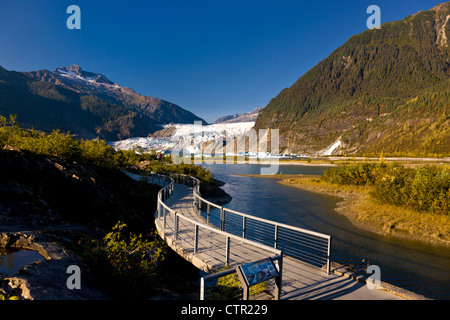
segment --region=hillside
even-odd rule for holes
[[[342,46],[297,80],[290,88],[286,88],[261,111],[256,121],[255,128],[280,128],[280,152],[293,152],[307,154],[321,154],[335,143],[339,146],[334,149],[334,154],[350,154],[379,155],[382,151],[386,154],[408,156],[412,155],[429,156],[450,154],[450,52],[450,1],[399,21],[382,24],[381,29],[368,30],[352,37]]]
[[[160,129],[157,124],[174,123],[192,123],[197,120],[203,120],[186,110],[176,105],[160,99],[141,95],[135,92],[130,88],[122,87],[111,81],[103,75],[82,70],[78,65],[58,68],[53,71],[43,70],[31,72],[19,72],[9,71],[0,67],[0,114],[6,116],[10,114],[16,114],[21,125],[49,132],[55,129],[67,131],[85,138],[93,138],[98,137],[108,140],[118,140],[138,136],[147,136]]]

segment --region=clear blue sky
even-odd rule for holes
[[[373,4],[380,6],[382,23],[401,19],[420,10],[427,10],[444,1],[418,0],[343,0],[306,1],[274,0],[162,0],[158,1],[50,0],[0,0],[0,65],[8,70],[29,71],[78,64],[85,70],[101,73],[120,85],[130,87],[139,93],[160,98],[177,104],[210,122],[223,115],[249,111],[258,106],[264,107],[283,89],[293,84],[300,76],[313,67],[353,35],[366,31],[367,7]],[[66,28],[67,7],[74,4],[81,8],[81,30],[70,30]]]

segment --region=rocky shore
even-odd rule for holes
[[[0,275],[0,292],[9,296],[14,296],[18,297],[22,300],[102,300],[109,299],[108,294],[102,291],[92,276],[88,267],[75,253],[60,243],[62,237],[53,235],[49,237],[35,231],[22,231],[20,232],[14,232],[0,233],[0,247],[10,250],[32,250],[37,251],[41,254],[42,259],[25,266],[15,275]],[[69,267],[75,265],[81,269],[81,285],[80,289],[69,289],[67,282],[71,274],[68,270]]]
[[[10,147],[0,149],[0,249],[4,252],[23,250],[31,250],[39,252],[42,257],[39,261],[26,265],[15,275],[0,275],[0,295],[17,296],[21,299],[50,300],[74,300],[107,299],[108,295],[100,287],[92,276],[88,267],[72,249],[78,246],[82,238],[87,236],[96,239],[102,238],[113,223],[126,220],[130,225],[139,226],[144,230],[151,228],[153,221],[152,215],[148,215],[146,211],[156,207],[156,194],[160,187],[145,187],[118,171],[105,171],[82,164],[36,155]],[[81,290],[69,289],[66,284],[68,277],[67,268],[72,265],[80,266],[81,273]],[[134,197],[128,192],[142,191],[143,202],[139,203],[139,195]]]

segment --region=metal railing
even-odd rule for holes
[[[324,234],[280,223],[243,213],[217,205],[201,197],[198,188],[194,188],[194,194],[195,204],[199,214],[209,223],[226,232],[254,241],[282,250],[284,254],[295,258],[311,265],[322,268],[329,274],[330,270],[331,242],[331,236]]]
[[[198,247],[199,228],[206,229],[222,236],[225,243],[225,262],[229,262],[230,252],[230,241],[238,239],[247,243],[257,244],[266,250],[272,249],[275,255],[282,251],[285,255],[290,256],[310,265],[323,269],[330,275],[331,236],[246,214],[220,206],[202,198],[200,192],[200,181],[192,176],[178,174],[170,174],[171,182],[158,192],[158,217],[164,219],[164,227],[167,228],[166,219],[170,216],[173,222],[173,235],[176,240],[179,236],[181,220],[188,224],[194,225],[193,244],[193,251],[197,253]],[[206,225],[178,214],[164,203],[174,189],[174,182],[186,184],[193,187],[194,205],[199,215],[205,219]]]
[[[282,251],[278,249],[228,233],[215,227],[195,220],[178,213],[163,202],[169,197],[174,190],[174,185],[175,181],[194,187],[194,190],[198,190],[200,185],[200,181],[193,177],[179,174],[175,174],[170,177],[171,181],[159,191],[158,198],[157,217],[163,220],[163,225],[162,227],[165,232],[171,232],[173,241],[183,241],[189,244],[193,254],[198,254],[201,248],[203,253],[208,252],[208,250],[217,251],[221,248],[215,248],[212,246],[199,247],[199,241],[203,233],[203,239],[208,239],[212,245],[211,239],[218,240],[221,245],[217,247],[223,247],[223,256],[222,261],[224,265],[230,265],[232,258],[232,241],[237,245],[245,243],[260,249],[264,250],[273,255],[281,255]],[[210,237],[212,233],[215,237]]]

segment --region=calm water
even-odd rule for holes
[[[36,251],[23,250],[18,251],[8,252],[0,252],[0,274],[7,275],[14,275],[18,273],[20,269],[29,264],[43,259],[42,255]]]
[[[226,183],[222,188],[234,198],[226,207],[256,216],[332,235],[332,260],[345,264],[355,263],[361,265],[369,263],[381,267],[381,280],[398,286],[434,299],[450,299],[450,249],[429,245],[422,244],[416,241],[396,239],[388,236],[381,236],[355,228],[347,219],[334,211],[339,198],[309,192],[279,184],[276,179],[265,179],[235,176],[237,174],[257,174],[261,171],[259,165],[218,164],[206,165],[213,173],[216,178]],[[321,174],[326,167],[284,165],[279,168],[285,174]]]

